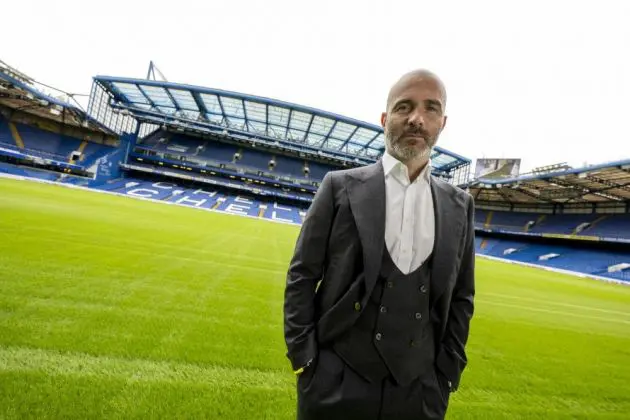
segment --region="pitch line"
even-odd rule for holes
[[[612,323],[618,323],[623,324],[630,325],[630,320],[626,320],[613,318],[608,318],[591,315],[581,314],[572,312],[568,312],[550,309],[541,308],[537,308],[529,306],[520,305],[501,302],[489,301],[482,301],[483,304],[487,304],[499,306],[506,307],[521,309],[530,311],[548,313],[558,315],[564,315],[569,317],[578,318],[597,320]]]
[[[618,311],[587,306],[567,303],[550,300],[532,298],[510,295],[495,293],[483,293],[483,296],[490,296],[502,298],[514,299],[533,302],[538,303],[546,303],[552,305],[578,309],[585,310],[595,311],[604,313],[609,314],[626,316],[630,316],[630,311],[626,312]]]

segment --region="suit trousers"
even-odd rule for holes
[[[449,394],[441,384],[437,372],[433,369],[406,386],[400,386],[389,376],[378,382],[369,382],[351,368],[331,349],[320,349],[319,355],[314,364],[303,372],[297,379],[297,420],[425,420],[443,419],[447,410]]]

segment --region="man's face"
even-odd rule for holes
[[[397,84],[392,90],[387,112],[383,113],[381,121],[384,128],[387,149],[392,156],[405,163],[411,160],[429,156],[446,122],[444,111],[445,102],[443,89],[438,81],[432,78],[424,76],[414,76]]]

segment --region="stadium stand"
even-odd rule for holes
[[[630,252],[590,249],[579,249],[569,245],[547,244],[541,244],[524,241],[497,239],[489,239],[478,237],[476,241],[477,252],[499,258],[565,270],[572,271],[623,281],[630,281]]]
[[[140,139],[137,146],[134,150],[134,156],[146,156],[148,151],[167,154],[172,158],[180,160],[183,156],[188,161],[222,164],[257,172],[262,171],[266,173],[269,180],[282,176],[297,180],[310,180],[321,181],[328,171],[341,168],[341,166],[326,165],[314,162],[307,164],[307,160],[253,148],[242,145],[226,144],[213,139],[203,139],[170,133],[167,130],[152,134],[145,139]],[[309,170],[307,175],[304,170],[308,165]],[[273,160],[274,166],[269,165]]]
[[[548,172],[521,175],[515,178],[498,180],[483,178],[474,180],[465,185],[476,200],[475,226],[477,231],[477,250],[480,254],[547,267],[574,271],[621,281],[630,281],[630,168],[630,160],[574,169],[565,166],[560,170],[553,169]],[[588,244],[588,249],[575,247],[578,242]],[[507,234],[499,238],[488,235],[496,233]],[[609,243],[619,246],[613,250],[607,247]],[[547,243],[540,243],[540,238],[549,238]]]
[[[149,199],[199,208],[299,224],[320,182],[329,171],[366,165],[379,159],[384,149],[384,134],[381,127],[320,110],[267,98],[164,81],[101,76],[94,78],[87,112],[46,92],[32,79],[0,63],[0,137],[0,173],[86,187],[137,198]],[[565,167],[507,178],[513,168],[502,168],[499,179],[491,175],[469,181],[470,160],[436,146],[431,156],[433,175],[468,190],[475,197],[476,208],[477,252],[493,257],[630,282],[630,160],[576,169]],[[82,151],[82,157],[76,162],[69,159],[74,151]],[[605,243],[616,243],[614,251],[605,247]]]
[[[7,121],[0,117],[0,144],[4,146],[11,147],[18,147],[18,145],[14,139]]]
[[[584,230],[580,232],[580,235],[587,235],[601,237],[612,237],[619,236],[627,238],[630,238],[630,214],[620,215],[609,215],[603,216],[597,220]]]
[[[630,215],[626,214],[558,214],[554,215],[535,213],[518,213],[495,211],[488,211],[481,209],[476,212],[475,221],[477,229],[487,229],[505,232],[519,232],[544,233],[589,236],[630,238]]]
[[[232,190],[224,190],[204,185],[186,186],[169,180],[151,181],[133,178],[126,178],[109,182],[94,188],[134,197],[138,197],[164,201],[187,206],[253,217],[258,217],[295,224],[301,224],[304,213],[304,207],[291,206],[267,199],[260,199],[248,194],[237,194]]]
[[[233,154],[242,149],[245,164],[258,168],[268,168],[269,155],[277,162],[272,171],[294,177],[303,177],[304,160],[309,162],[309,179],[316,174],[322,180],[327,168],[353,167],[371,163],[378,159],[384,148],[384,137],[382,127],[320,110],[267,98],[208,88],[178,84],[165,81],[98,76],[95,77],[88,111],[115,132],[122,133],[126,126],[139,126],[139,139],[151,137],[156,129],[185,132],[206,138],[229,140],[236,147],[223,150],[219,157],[232,159]],[[435,174],[458,185],[468,179],[470,160],[437,146],[432,156]],[[156,144],[156,139],[150,138],[144,144]],[[311,175],[310,169],[312,161],[317,162]],[[251,150],[265,150],[264,156]]]
[[[20,166],[2,162],[0,160],[0,173],[8,174],[22,177],[46,180],[51,181],[58,181],[63,174],[56,172],[52,171],[48,171]]]
[[[115,150],[114,147],[101,144],[98,144],[42,129],[33,125],[17,123],[11,123],[0,117],[0,145],[14,150],[18,150],[30,155],[44,158],[55,159],[61,161],[69,161],[73,152],[81,152],[81,157],[75,163],[83,167],[88,167],[95,163],[98,159]]]

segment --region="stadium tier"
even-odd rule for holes
[[[619,281],[630,282],[630,251],[619,251],[575,248],[569,245],[553,244],[549,243],[543,244],[524,241],[477,237],[476,242],[477,253],[503,259],[581,273],[597,276]]]
[[[142,162],[153,162],[159,164],[169,163],[179,165],[183,164],[201,169],[213,167],[216,171],[230,175],[241,173],[246,173],[256,176],[262,180],[271,181],[283,180],[292,184],[309,186],[313,192],[328,171],[342,168],[342,165],[324,164],[307,159],[284,155],[270,150],[262,150],[240,144],[232,144],[213,139],[193,137],[160,130],[139,141],[130,154],[130,158]]]
[[[630,214],[560,214],[518,213],[495,211],[480,210],[476,211],[475,220],[476,228],[494,231],[518,233],[538,233],[568,235],[576,237],[592,237],[612,239],[630,239]]]
[[[232,164],[244,168],[250,168],[260,171],[265,171],[294,178],[307,180],[311,179],[321,181],[327,171],[341,168],[338,166],[328,165],[288,156],[277,155],[253,148],[248,148],[235,144],[229,144],[176,134],[160,131],[144,139],[139,140],[136,150],[141,156],[143,151],[150,152],[160,152],[183,157],[190,157],[195,156],[201,159],[226,164]],[[273,168],[270,168],[270,161],[274,161]]]
[[[0,116],[0,156],[20,156],[28,158],[39,158],[61,163],[68,163],[86,169],[95,164],[97,160],[115,151],[115,147],[91,142],[86,139],[81,139],[63,134],[58,131],[52,131],[35,126],[36,122],[32,125],[10,121]]]
[[[593,275],[619,281],[628,282],[630,273],[630,159],[579,168],[571,168],[563,164],[539,169],[532,173],[515,176],[492,177],[482,176],[464,185],[473,196],[476,204],[475,225],[477,232],[477,249],[479,253],[503,259]]]

